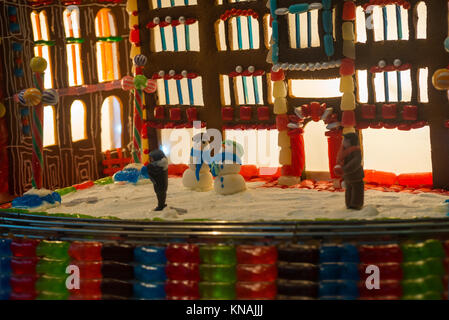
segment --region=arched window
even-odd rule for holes
[[[118,97],[110,96],[105,99],[102,105],[101,110],[101,150],[104,151],[119,148],[121,148],[122,144],[122,104]]]
[[[116,80],[120,78],[119,61],[118,40],[120,39],[117,35],[117,31],[115,18],[110,9],[104,8],[99,10],[95,19],[95,29],[97,40],[96,46],[97,66],[98,76],[99,82],[102,82]]]
[[[73,142],[81,140],[86,139],[86,111],[85,104],[80,100],[75,100],[72,104],[70,109],[71,117],[71,134]]]
[[[317,122],[313,121],[307,124],[304,129],[304,136],[305,158],[305,170],[308,172],[329,172],[329,168],[328,147],[327,138],[325,135],[326,129],[326,125],[321,121]]]
[[[55,145],[56,143],[56,134],[55,115],[55,111],[53,106],[44,106],[43,132],[43,147],[48,146]]]
[[[81,61],[81,36],[79,20],[80,17],[79,8],[75,6],[69,6],[63,13],[64,26],[66,39],[68,44],[66,45],[67,59],[68,74],[69,86],[76,86],[84,84],[83,75]]]
[[[427,7],[425,2],[421,1],[416,6],[416,13],[417,17],[416,28],[416,38],[419,39],[426,39],[427,37]]]
[[[34,52],[35,56],[39,56],[44,58],[47,62],[47,68],[44,75],[44,88],[53,88],[52,71],[52,65],[50,55],[50,43],[49,30],[47,20],[47,15],[44,9],[38,13],[37,11],[32,11],[31,16],[31,21],[33,32],[33,36],[35,43]]]

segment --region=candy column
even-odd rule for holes
[[[165,285],[167,278],[165,268],[166,263],[165,248],[161,247],[140,246],[135,248],[134,253],[134,273],[136,282],[134,285],[134,298],[148,300],[161,300],[166,298]]]
[[[89,242],[85,241],[81,242],[76,241],[71,243],[68,252],[71,259],[71,265],[78,267],[79,271],[79,288],[73,287],[69,288],[71,300],[100,300],[102,296],[101,290],[102,276],[102,257],[101,252],[102,246],[102,242]]]
[[[127,244],[122,244],[108,243],[103,245],[101,254],[103,262],[101,271],[103,278],[101,286],[102,296],[102,300],[121,300],[132,299],[134,296],[134,288],[133,284],[134,276],[134,269],[132,264],[134,260],[134,246]]]
[[[16,239],[11,242],[11,250],[12,254],[11,267],[12,270],[10,282],[11,288],[11,293],[10,300],[33,300],[37,297],[36,286],[36,281],[38,277],[36,271],[36,266],[39,258],[36,255],[36,248],[39,242],[38,240],[22,239]]]
[[[320,250],[320,282],[319,297],[323,300],[356,300],[359,296],[359,292],[358,288],[359,280],[359,259],[357,247],[351,244],[339,245],[329,244],[331,245],[323,245]]]
[[[287,244],[278,246],[278,261],[277,266],[278,270],[277,291],[277,299],[284,300],[304,300],[315,299],[318,297],[319,279],[319,258],[320,254],[318,246],[314,245],[298,244]]]
[[[37,299],[42,300],[67,300],[69,297],[69,292],[66,283],[67,276],[66,271],[67,268],[70,264],[70,258],[68,254],[69,242],[59,241],[44,241],[39,242],[36,248],[36,255],[40,258],[37,263],[36,268],[36,272],[39,277],[36,282],[36,290],[38,294]]]
[[[340,67],[340,90],[343,94],[341,100],[340,110],[342,111],[341,125],[343,126],[343,134],[355,132],[356,119],[355,118],[355,109],[356,107],[354,89],[355,61],[355,42],[354,23],[356,15],[356,7],[354,1],[345,1],[343,6],[342,19],[343,55],[345,56]]]
[[[200,256],[198,246],[193,244],[170,244],[166,250],[166,255],[168,262],[166,268],[166,272],[168,280],[166,284],[166,289],[167,299],[174,300],[189,300],[200,299],[199,288],[200,274],[199,270]]]
[[[403,254],[403,261],[402,265],[403,277],[402,285],[403,293],[403,299],[410,300],[441,300],[443,297],[444,287],[443,280],[445,272],[443,262],[446,255],[443,247],[440,241],[436,240],[427,240],[427,241],[415,244],[405,244],[401,246]]]
[[[232,245],[210,245],[200,247],[200,258],[201,262],[200,267],[200,276],[201,282],[199,283],[200,299],[207,299],[232,300],[236,298],[235,287],[236,279],[236,256],[235,247]]]
[[[277,251],[275,246],[261,246],[241,245],[236,248],[237,262],[237,273],[236,294],[236,298],[248,300],[257,299],[275,299],[276,295],[276,289],[277,269],[276,265],[277,259]]]
[[[360,285],[360,299],[367,300],[397,300],[402,298],[402,288],[401,283],[403,275],[401,266],[402,258],[402,251],[398,244],[390,244],[388,245],[363,245],[359,246],[360,267],[359,267],[361,280]],[[374,279],[369,279],[367,278],[374,274],[373,266],[379,269],[380,276],[379,289],[373,289]]]
[[[10,248],[11,240],[9,239],[0,239],[0,300],[7,300],[10,298],[11,290],[10,280],[11,274],[11,259],[12,253]]]

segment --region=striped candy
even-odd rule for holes
[[[27,89],[24,94],[24,99],[26,103],[26,105],[30,106],[34,106],[38,105],[41,101],[42,99],[42,95],[40,91],[38,89],[34,88],[29,88],[31,89]]]
[[[146,56],[142,54],[139,54],[134,57],[134,64],[137,66],[144,66],[147,62],[147,58]]]
[[[134,78],[130,76],[124,76],[121,81],[122,89],[125,90],[130,90],[134,89]]]
[[[45,105],[56,105],[58,101],[59,97],[59,96],[56,90],[54,89],[47,89],[49,90],[45,90],[42,95],[42,103]]]
[[[25,106],[26,104],[26,102],[24,96],[26,90],[23,90],[19,92],[18,97],[19,103]]]
[[[154,93],[157,89],[157,82],[155,80],[149,79],[148,80],[146,84],[146,88],[145,86],[144,91],[147,93]]]

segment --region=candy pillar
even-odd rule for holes
[[[139,21],[138,16],[138,9],[137,0],[128,0],[126,4],[126,10],[129,15],[129,27],[132,33],[136,34],[136,30],[138,33],[138,25]],[[130,58],[133,59],[137,55],[141,53],[141,51],[140,44],[136,42],[131,41],[132,43],[130,51]]]
[[[148,153],[148,142],[146,138],[146,142],[146,148],[145,148],[143,138],[144,133],[142,132],[144,120],[146,119],[145,112],[143,91],[143,87],[146,86],[146,79],[143,75],[143,66],[146,61],[146,57],[142,55],[137,55],[134,60],[135,70],[135,75],[134,82],[135,86],[134,93],[134,100],[133,143],[133,158],[135,163],[144,163],[148,161],[148,155],[145,160],[144,155],[144,150]]]
[[[332,179],[336,179],[339,178],[335,175],[334,170],[334,168],[337,163],[337,157],[342,141],[341,131],[339,130],[334,130],[326,132],[326,134],[328,142],[328,150],[329,164],[329,168],[330,174]]]
[[[340,90],[343,94],[341,100],[340,108],[342,112],[342,118],[341,123],[343,127],[343,134],[355,132],[355,112],[354,112],[356,105],[355,101],[354,86],[355,62],[354,64],[355,56],[355,42],[354,23],[356,16],[356,4],[352,1],[344,1],[342,18],[343,22],[342,27],[343,49],[343,54],[345,57],[342,61],[340,69],[341,80],[340,83]]]
[[[292,164],[291,165],[291,175],[295,177],[300,178],[304,169],[305,163],[305,153],[303,133],[305,131],[301,128],[297,128],[288,132],[289,138],[290,136],[291,154],[292,154],[291,159]]]
[[[30,95],[30,99],[25,98],[28,105],[35,105],[32,108],[31,127],[32,137],[32,186],[39,189],[42,188],[43,180],[42,169],[43,171],[43,106],[41,101],[37,104],[34,103],[34,93]],[[33,72],[33,77],[34,85],[41,94],[44,88],[43,84],[44,72],[47,67],[47,63],[45,59],[40,57],[35,57],[30,61],[30,66]]]

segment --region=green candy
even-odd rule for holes
[[[112,184],[114,182],[112,178],[113,177],[107,176],[109,177],[106,177],[99,179],[94,182],[94,184],[99,185],[103,185]]]
[[[407,262],[402,264],[403,275],[405,280],[410,279],[422,278],[431,275],[444,276],[444,266],[442,260],[437,258],[429,258],[429,259],[413,262]]]
[[[200,270],[200,277],[202,281],[219,282],[223,282],[232,283],[237,280],[236,274],[236,270],[234,265],[213,265],[203,264],[199,266]]]
[[[414,295],[404,295],[402,298],[402,300],[442,300],[442,298],[441,293],[437,292],[426,292],[426,293]]]
[[[428,276],[428,277],[410,280],[406,280],[402,281],[403,296],[410,296],[422,294],[428,292],[436,292],[443,293],[444,288],[441,277],[437,276]]]
[[[424,242],[426,253],[428,257],[437,258],[445,258],[445,252],[442,244],[441,241],[433,239],[429,239]]]
[[[445,254],[444,249],[440,241],[431,239],[424,242],[419,243],[415,244],[405,244],[401,246],[402,252],[403,252],[404,262],[418,261],[429,258],[444,258]]]
[[[76,192],[76,188],[72,186],[70,187],[68,187],[55,190],[55,192],[56,192],[61,196],[63,196],[72,192]]]
[[[200,257],[201,263],[206,264],[229,265],[236,265],[236,254],[234,246],[222,245],[217,245],[215,246],[204,246],[200,247]]]
[[[44,258],[39,260],[36,266],[36,271],[38,274],[52,276],[62,277],[66,276],[66,269],[69,264],[70,264],[70,260],[69,259],[63,260],[53,260]]]
[[[235,285],[232,283],[228,283],[206,282],[200,282],[199,287],[200,297],[203,299],[227,300],[234,300],[236,296],[235,291]]]
[[[135,88],[139,90],[143,90],[146,87],[148,79],[143,75],[136,75],[134,78],[134,84]]]
[[[36,290],[40,293],[63,294],[67,294],[68,290],[66,286],[66,276],[57,276],[59,277],[51,276],[41,276],[36,282]]]
[[[61,293],[46,292],[42,292],[35,298],[38,300],[68,300],[69,296],[70,296],[69,292]]]
[[[38,245],[36,249],[36,255],[38,256],[56,260],[65,260],[69,258],[68,251],[70,244],[69,242],[61,241],[52,241],[42,240]]]

